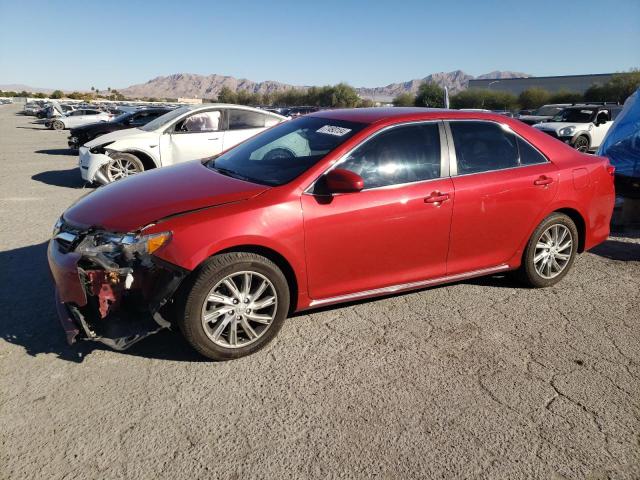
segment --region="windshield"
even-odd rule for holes
[[[540,116],[553,116],[562,111],[564,107],[550,106],[542,106],[535,111],[534,110],[533,115]]]
[[[140,128],[141,130],[148,131],[152,131],[157,129],[191,110],[188,106],[186,106],[173,110],[153,120]]]
[[[314,117],[301,117],[298,119],[282,123],[256,136],[208,162],[208,167],[227,175],[256,183],[275,186],[284,184],[292,180],[313,166],[323,157],[365,127],[365,124]]]
[[[581,108],[569,108],[562,111],[552,118],[552,122],[586,123],[592,122],[595,116],[596,111],[595,109]]]

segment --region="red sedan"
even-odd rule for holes
[[[281,124],[216,157],[147,172],[96,190],[68,209],[57,223],[47,254],[56,285],[58,310],[70,344],[78,337],[97,340],[120,350],[165,327],[177,324],[193,347],[212,359],[230,359],[252,353],[271,341],[291,312],[512,270],[526,283],[537,288],[554,285],[568,273],[576,255],[606,240],[614,202],[613,169],[605,158],[583,154],[520,122],[500,115],[444,110],[381,108],[323,111]]]

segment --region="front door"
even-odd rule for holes
[[[164,166],[185,161],[200,159],[218,154],[222,151],[225,133],[222,127],[222,116],[219,110],[198,111],[178,122],[171,132],[162,135],[161,152],[161,159]]]
[[[454,201],[452,183],[441,162],[441,146],[444,135],[440,122],[429,122],[395,127],[382,132],[365,141],[336,166],[355,172],[365,180],[362,192],[329,196],[310,193],[302,194],[309,293],[315,300],[403,284],[445,275],[451,216]]]

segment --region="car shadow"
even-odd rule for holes
[[[49,130],[49,128],[48,128],[43,125],[44,126],[38,127],[20,126],[16,126],[16,128],[24,129],[41,130]]]
[[[33,153],[51,155],[56,155],[73,156],[77,155],[78,151],[67,148],[64,148],[60,149],[50,149],[38,150]]]
[[[41,354],[54,354],[60,359],[72,362],[82,362],[92,351],[109,349],[96,342],[80,341],[72,346],[68,345],[57,317],[55,306],[53,281],[49,272],[46,253],[47,241],[39,244],[0,252],[0,302],[3,306],[4,318],[0,325],[0,340],[23,348],[27,354],[35,357]],[[207,361],[190,347],[179,332],[167,330],[148,337],[121,354],[165,360],[190,362]]]
[[[636,243],[626,242],[613,239],[610,239],[588,251],[591,253],[611,260],[624,261],[640,261],[640,244]]]
[[[55,170],[43,172],[36,174],[31,177],[33,180],[54,186],[72,188],[77,188],[90,187],[90,185],[83,180],[80,175],[78,167],[65,170]]]

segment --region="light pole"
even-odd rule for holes
[[[500,82],[500,80],[495,80],[491,82],[487,85],[487,90],[490,91],[491,84],[492,85]],[[481,108],[484,108],[484,104],[485,100],[483,97],[482,104]]]

